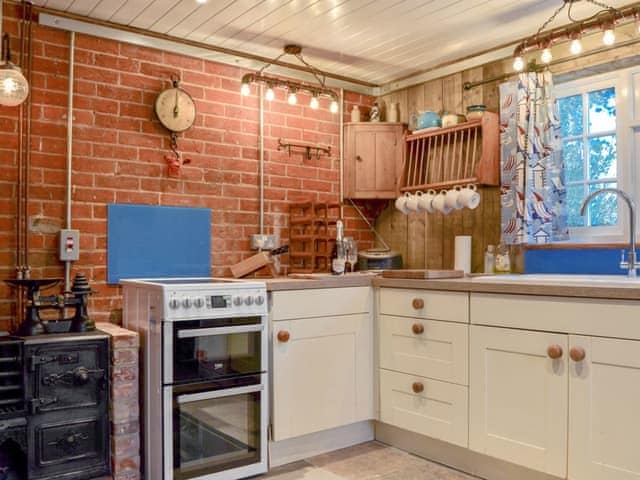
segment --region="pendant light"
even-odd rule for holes
[[[2,61],[0,64],[0,105],[9,106],[17,106],[24,102],[29,93],[29,85],[20,68],[15,65],[11,62],[10,43],[9,33],[2,36]]]

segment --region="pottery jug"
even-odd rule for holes
[[[397,103],[391,103],[387,112],[387,121],[390,122],[398,122],[399,114],[398,110],[399,104]]]

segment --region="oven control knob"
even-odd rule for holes
[[[243,302],[242,298],[238,296],[234,298],[233,303],[236,306],[241,306]]]
[[[248,306],[252,305],[254,301],[253,297],[249,296],[247,296],[244,300],[245,304]]]
[[[201,297],[197,297],[194,299],[194,303],[195,307],[200,308],[202,308],[204,305],[204,299]]]
[[[179,300],[175,298],[171,298],[169,301],[169,306],[170,308],[175,310],[175,309],[179,308],[180,304]]]
[[[182,304],[184,308],[190,308],[192,305],[192,300],[189,298],[185,298],[182,300]]]
[[[257,295],[254,300],[256,305],[262,305],[264,302],[264,297],[261,295]]]

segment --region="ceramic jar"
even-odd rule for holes
[[[393,123],[398,122],[399,116],[399,104],[397,103],[390,103],[387,112],[386,111],[387,122],[391,122]]]
[[[351,122],[360,122],[361,120],[361,116],[359,108],[357,105],[354,105],[352,110],[351,113]]]

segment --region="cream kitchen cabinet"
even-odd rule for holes
[[[569,340],[569,453],[568,478],[572,480],[640,480],[640,457],[638,449],[640,444],[640,341],[570,335]]]
[[[566,335],[550,333],[525,331],[472,325],[470,331],[470,391],[469,446],[472,450],[553,475],[565,478],[567,470],[567,444],[568,364],[567,356],[568,340]]]
[[[379,342],[379,354],[380,420],[385,423],[464,447],[468,446],[468,325],[462,322],[468,322],[468,294],[460,292],[435,292],[387,288],[381,288],[379,294],[379,313],[378,320]]]
[[[486,294],[471,294],[470,311],[470,387],[469,446],[473,450],[537,470],[572,480],[640,480],[640,458],[637,447],[640,442],[640,350],[640,304],[634,301]],[[554,330],[562,333],[550,333],[544,330]]]
[[[350,123],[345,125],[344,192],[344,198],[361,199],[390,199],[397,197],[399,176],[401,172],[404,146],[403,134],[405,126],[400,123],[362,123]]]
[[[271,300],[272,340],[272,439],[278,441],[374,418],[372,289],[368,287],[321,289],[273,292]]]

